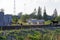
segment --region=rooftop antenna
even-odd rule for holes
[[[15,15],[16,11],[16,3],[15,5],[16,1],[14,0],[14,10],[13,12]]]

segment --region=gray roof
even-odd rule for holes
[[[46,20],[39,20],[36,19],[32,20],[28,20],[28,22],[44,22]]]

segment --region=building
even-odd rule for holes
[[[4,12],[2,8],[0,11],[0,26],[4,26]]]
[[[32,19],[30,20],[28,20],[27,23],[31,25],[44,25],[45,20],[41,19],[42,20]]]
[[[47,20],[51,20],[55,17],[51,16],[48,16],[47,14]]]
[[[4,15],[4,24],[5,26],[13,24],[12,23],[12,15]]]

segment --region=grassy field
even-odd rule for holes
[[[46,28],[43,29],[43,28],[39,29],[34,29],[36,30],[30,29],[24,29],[14,30],[10,30],[0,31],[0,40],[60,40],[60,28],[53,29],[53,30]]]

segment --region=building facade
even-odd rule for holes
[[[5,26],[13,24],[12,23],[12,15],[4,15],[4,22]]]
[[[4,12],[0,12],[0,26],[3,26],[4,24]]]
[[[45,20],[41,19],[42,20],[32,19],[30,20],[29,20],[26,22],[30,25],[44,25]]]

